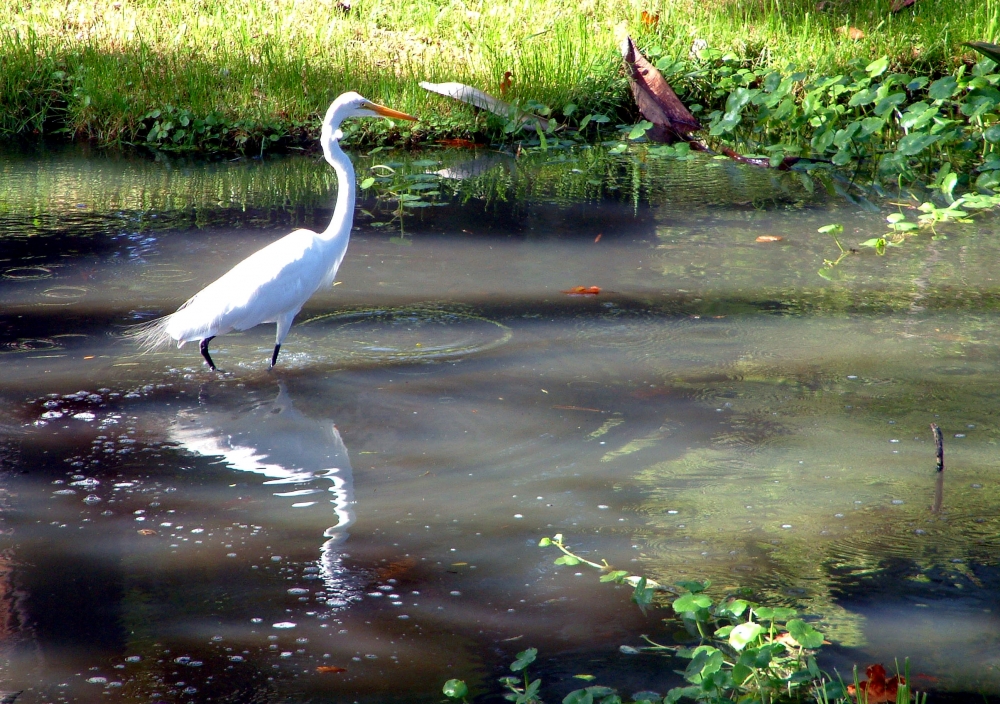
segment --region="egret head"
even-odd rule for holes
[[[332,146],[331,142],[338,140],[340,136],[338,127],[345,119],[361,117],[386,117],[414,121],[418,118],[375,103],[354,92],[347,92],[335,99],[328,109],[322,126],[321,143],[325,152]]]
[[[368,100],[355,92],[348,92],[341,95],[335,100],[330,109],[342,113],[341,119],[353,117],[388,117],[413,121],[417,118],[402,112],[391,109]]]

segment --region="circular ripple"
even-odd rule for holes
[[[317,342],[327,351],[339,351],[352,358],[376,361],[413,361],[448,358],[482,352],[504,344],[512,338],[512,330],[501,323],[468,313],[440,308],[407,307],[392,309],[375,309],[331,314],[313,318],[300,324],[315,333],[317,328],[328,330]]]
[[[64,301],[80,299],[87,295],[88,291],[86,288],[74,286],[57,286],[44,290],[41,295],[50,298]]]
[[[652,364],[666,364],[673,370],[695,366],[728,366],[746,350],[750,342],[735,319],[719,320],[697,318],[653,311],[632,311],[614,310],[597,317],[582,319],[576,324],[577,337],[591,347],[619,350],[631,357]]]
[[[678,331],[692,324],[689,318],[656,313],[651,311],[626,311],[615,309],[595,317],[581,318],[576,325],[578,337],[593,347],[617,349],[623,349],[638,353],[660,348],[671,341]]]
[[[190,271],[164,265],[163,266],[155,265],[143,271],[141,275],[144,280],[153,282],[180,283],[192,281],[194,278]]]
[[[54,339],[46,338],[23,338],[0,344],[0,350],[7,352],[26,352],[49,351],[61,349],[64,347]]]
[[[38,266],[30,267],[14,267],[3,272],[3,277],[15,280],[33,280],[49,278],[53,276],[53,272],[49,268]]]

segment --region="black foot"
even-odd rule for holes
[[[217,368],[210,355],[208,347],[209,343],[215,337],[213,336],[201,340],[200,345],[200,350],[201,354],[212,371],[217,371]]]
[[[270,368],[273,368],[276,364],[278,357],[281,345],[277,343],[274,348],[273,354],[271,359]]]

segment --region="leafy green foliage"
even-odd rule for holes
[[[810,158],[798,167],[808,171],[842,167],[865,173],[873,182],[927,183],[944,164],[950,173],[949,194],[957,185],[989,189],[1000,184],[1000,175],[986,165],[1000,162],[1000,155],[992,146],[1000,141],[1000,77],[992,58],[984,58],[969,71],[964,64],[951,74],[936,78],[892,72],[893,62],[885,56],[873,61],[853,59],[841,73],[805,72],[790,64],[783,71],[747,64],[733,54],[706,48],[695,58],[673,59],[654,46],[648,49],[667,79],[689,104],[715,106],[703,117],[710,139],[728,143],[742,153],[768,153],[774,166],[786,155]],[[638,126],[627,126],[629,139],[635,139]]]
[[[149,111],[142,118],[143,124],[149,126],[140,144],[154,150],[174,152],[243,150],[248,146],[258,145],[261,153],[271,146],[281,141],[284,130],[276,125],[262,125],[247,121],[230,122],[214,111],[202,116],[195,115],[190,109],[169,105]]]
[[[505,677],[500,680],[508,691],[504,696],[506,700],[519,704],[541,704],[541,700],[538,695],[541,685],[541,679],[529,680],[528,666],[535,661],[537,654],[537,649],[529,648],[517,654],[516,659],[510,666],[511,672],[523,672],[523,681],[515,677]]]
[[[688,685],[672,688],[665,696],[652,692],[636,692],[627,700],[610,687],[593,685],[571,691],[562,700],[562,704],[673,704],[687,700],[712,704],[749,703],[783,704],[810,701],[820,704],[850,704],[854,702],[842,680],[821,671],[814,654],[824,644],[823,635],[792,608],[760,605],[731,594],[713,597],[706,593],[711,582],[685,581],[666,587],[640,576],[612,568],[605,560],[600,564],[581,557],[567,547],[561,534],[539,540],[539,547],[556,547],[561,553],[555,564],[566,565],[565,557],[576,557],[574,564],[586,564],[605,573],[600,581],[634,586],[633,598],[643,609],[653,603],[656,594],[669,591],[676,596],[669,605],[696,643],[689,647],[658,644],[645,635],[646,647],[620,646],[623,654],[658,653],[688,661],[681,672]],[[540,704],[541,679],[530,680],[527,669],[537,658],[537,649],[530,648],[518,653],[510,668],[514,672],[522,672],[523,678],[506,676],[500,680],[507,691],[503,697],[516,704]],[[459,680],[450,680],[445,686],[445,694],[455,700],[468,692]],[[925,702],[925,696],[914,694],[908,685],[900,685],[898,702]],[[836,235],[844,231],[840,225],[826,225],[820,232]],[[853,691],[860,691],[855,669]],[[907,659],[904,682],[909,682],[909,663]],[[594,680],[592,675],[576,675],[579,679]]]

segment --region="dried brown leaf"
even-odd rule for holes
[[[630,86],[638,108],[643,117],[654,125],[645,135],[652,141],[671,143],[680,140],[687,140],[687,135],[702,128],[698,121],[683,104],[657,69],[641,54],[631,37],[626,37],[621,44],[621,50],[625,64]]]

